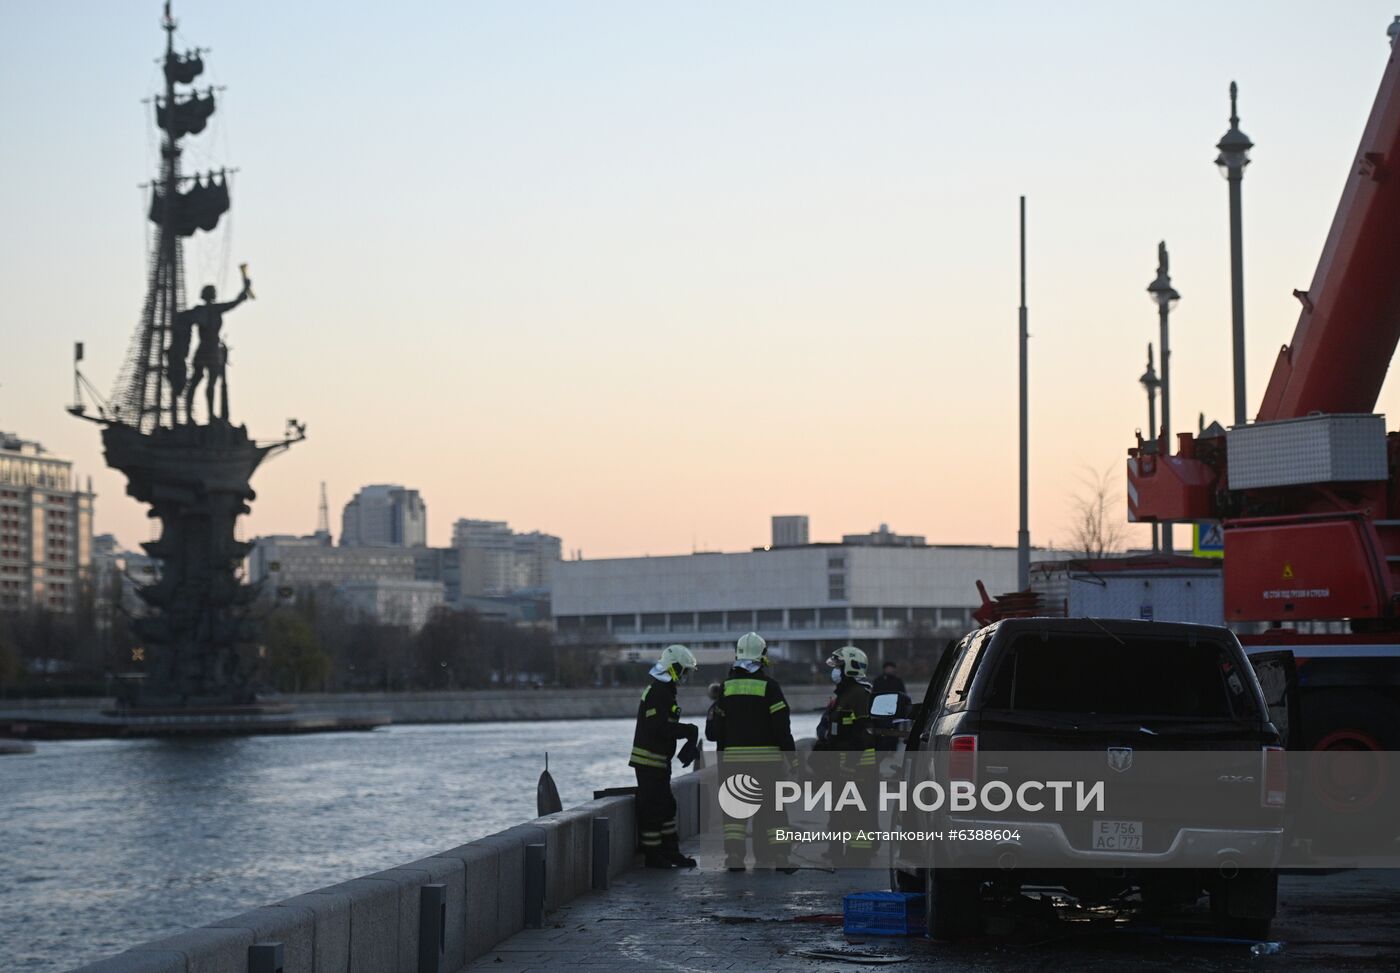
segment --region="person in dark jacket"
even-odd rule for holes
[[[817,731],[818,745],[822,750],[840,753],[836,771],[844,778],[857,781],[863,792],[873,787],[876,768],[875,740],[871,730],[872,687],[864,678],[868,668],[868,658],[865,652],[850,644],[837,650],[826,660],[837,687],[819,722]],[[829,851],[834,862],[861,865],[867,863],[874,846],[868,838],[853,837],[848,843],[833,842]],[[848,829],[859,833],[861,823],[857,818]]]
[[[901,706],[908,707],[907,691],[903,681],[896,673],[896,664],[890,660],[883,664],[883,673],[874,679],[871,689],[873,698],[888,694],[898,694],[904,701]],[[898,746],[898,737],[887,734],[878,734],[875,740],[876,751],[896,751]],[[877,720],[876,725],[887,725],[887,721]]]
[[[696,867],[696,861],[680,852],[676,821],[677,806],[671,789],[671,759],[676,755],[684,767],[693,762],[698,751],[698,727],[680,721],[680,709],[676,700],[676,688],[697,666],[694,654],[684,645],[670,645],[663,651],[659,660],[652,668],[639,705],[630,764],[634,768],[637,781],[636,814],[646,868]],[[677,756],[676,742],[687,740]]]
[[[895,693],[906,694],[907,690],[903,681],[896,673],[896,664],[890,660],[883,664],[883,673],[874,679],[871,689],[874,696]]]
[[[767,772],[781,772],[796,764],[796,748],[790,728],[790,711],[780,685],[767,674],[766,641],[751,631],[737,641],[735,662],[722,685],[721,695],[708,722],[707,735],[717,743],[722,775],[743,772],[746,767],[757,765]],[[779,843],[777,832],[786,827],[786,814],[764,806],[753,818],[753,856],[759,867],[780,867],[785,843]],[[724,839],[727,867],[732,871],[744,871],[748,842],[749,820],[725,820]]]
[[[708,688],[708,694],[710,701],[710,705],[707,711],[705,730],[705,739],[718,744],[718,726],[716,722],[716,716],[719,711],[719,704],[722,697],[723,687],[721,683],[711,683]]]

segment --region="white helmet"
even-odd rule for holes
[[[736,644],[735,656],[737,661],[752,661],[766,664],[766,641],[755,632],[749,632],[741,637]]]
[[[658,667],[666,671],[673,681],[678,683],[683,681],[689,674],[697,668],[697,660],[691,651],[686,646],[679,644],[672,644],[664,649],[658,661]]]
[[[839,668],[844,675],[856,678],[863,677],[868,669],[868,658],[866,653],[855,646],[847,645],[836,650],[826,661],[826,665],[832,668]]]

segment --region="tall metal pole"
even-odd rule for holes
[[[1157,428],[1156,407],[1157,392],[1160,382],[1154,367],[1153,352],[1153,346],[1150,342],[1147,347],[1147,368],[1140,380],[1147,393],[1149,418],[1148,427],[1150,434],[1154,435]],[[1158,523],[1153,522],[1151,527],[1152,535],[1152,549],[1155,553],[1160,550],[1160,531]]]
[[[1169,313],[1181,296],[1172,286],[1169,271],[1169,257],[1165,241],[1159,243],[1157,276],[1146,289],[1158,306],[1160,335],[1159,342],[1161,365],[1160,389],[1161,397],[1161,422],[1160,451],[1162,456],[1170,456],[1172,442],[1170,408],[1170,366]],[[1173,552],[1172,523],[1165,520],[1162,524],[1162,551],[1169,554]]]
[[[1242,250],[1242,179],[1244,168],[1249,164],[1248,151],[1253,145],[1249,138],[1239,130],[1237,108],[1237,85],[1232,81],[1229,88],[1231,105],[1230,128],[1217,145],[1219,152],[1216,163],[1228,180],[1231,254],[1232,322],[1234,385],[1234,425],[1244,425],[1247,421],[1245,370],[1244,308]]]
[[[1030,587],[1029,575],[1030,551],[1028,520],[1028,313],[1026,301],[1026,197],[1020,196],[1020,296],[1019,319],[1019,517],[1018,544],[1018,590],[1025,591]]]

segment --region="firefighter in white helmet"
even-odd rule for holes
[[[857,782],[862,789],[873,784],[876,765],[876,754],[870,712],[873,695],[868,680],[868,657],[864,651],[853,645],[846,645],[833,652],[826,661],[836,688],[819,722],[817,733],[819,750],[839,753],[832,769],[834,773]],[[834,841],[829,852],[835,862],[856,865],[866,864],[873,850],[873,844],[867,839],[855,837],[845,845]]]
[[[767,672],[766,640],[752,631],[737,640],[734,663],[722,685],[708,727],[720,753],[722,773],[735,773],[757,764],[768,771],[785,770],[795,759],[796,747],[791,733],[789,709],[780,685]],[[787,817],[764,806],[754,818],[753,854],[757,866],[777,867],[783,862],[785,845],[777,841],[777,832],[785,827]],[[726,865],[733,871],[744,871],[748,839],[748,821],[726,820],[724,827]]]
[[[698,752],[698,726],[681,722],[676,689],[697,667],[696,657],[685,645],[674,644],[667,647],[651,670],[639,704],[630,763],[635,771],[637,782],[636,810],[641,843],[647,868],[695,867],[696,861],[680,852],[676,823],[677,806],[671,789],[671,759],[676,755],[684,767],[693,763]],[[680,740],[687,741],[677,755],[676,744]]]

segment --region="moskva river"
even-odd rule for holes
[[[397,726],[366,733],[173,741],[154,740],[39,743],[36,754],[0,757],[0,970],[63,971],[147,941],[324,886],[415,860],[528,820],[535,815],[536,784],[546,753],[565,808],[591,799],[593,790],[635,783],[628,766],[632,720]],[[801,713],[793,719],[796,735],[812,735],[817,716]]]

